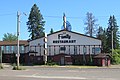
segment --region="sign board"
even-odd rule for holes
[[[58,34],[58,40],[53,40],[53,43],[76,43],[76,40],[72,39],[71,40],[71,35],[66,33],[61,33],[63,34]]]

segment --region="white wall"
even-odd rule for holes
[[[78,52],[75,54],[83,54],[83,49],[84,45],[88,45],[86,46],[87,50],[87,53],[85,54],[93,54],[92,52],[92,48],[94,48],[94,44],[95,45],[101,45],[101,40],[100,40],[93,38],[81,35],[82,34],[78,34],[66,31],[62,31],[57,33],[47,36],[48,41],[47,39],[47,44],[48,46],[52,46],[49,51],[49,48],[48,51],[48,56],[50,52],[50,55],[59,54],[59,53],[74,54],[74,49],[74,45],[76,46],[76,50],[75,52]],[[39,38],[41,39],[37,39],[29,42],[29,49],[30,51],[30,46],[38,46],[39,43],[41,46],[44,44],[43,38]],[[72,43],[53,43],[53,41],[56,41],[57,39],[57,41],[61,40],[65,41],[63,40],[69,40],[67,41],[72,40],[76,40],[76,42]],[[63,34],[65,35],[67,34],[71,36],[70,39],[66,38],[62,39],[60,38],[59,40],[58,37],[59,34]],[[45,48],[41,47],[41,51],[39,47],[37,47],[36,50],[38,52],[38,56],[39,54],[43,55],[43,51],[44,49]],[[66,49],[64,53],[64,51],[60,51],[60,47],[63,46],[66,45]],[[32,47],[31,50],[35,50],[35,47]],[[51,45],[56,45],[55,48],[55,53],[54,50],[54,46]],[[70,48],[69,50],[69,45],[71,45]],[[101,47],[99,46],[95,46],[96,47]],[[81,45],[80,47],[77,45]],[[89,46],[90,44],[90,48]],[[79,51],[80,49],[80,53]],[[90,53],[89,51],[90,49]]]
[[[92,38],[81,35],[75,34],[70,32],[64,31],[54,34],[48,36],[48,45],[97,45],[101,45],[101,41],[97,39]],[[53,44],[53,40],[60,40],[58,38],[58,34],[63,34],[64,33],[69,34],[71,37],[70,41],[71,40],[76,40],[76,43],[70,43],[72,44],[66,43],[61,43],[57,44],[59,43],[55,44],[56,43]],[[67,39],[60,39],[63,40],[69,40]]]
[[[45,38],[41,38],[39,39],[33,40],[29,42],[29,51],[33,51],[37,50],[35,51],[39,53],[35,54],[39,56],[40,54],[43,55],[43,50],[44,50],[43,46],[44,42],[43,39]],[[35,47],[34,46],[36,46],[36,50]],[[39,46],[41,46],[41,50],[40,47]]]

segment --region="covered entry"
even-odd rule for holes
[[[99,54],[98,55],[94,57],[94,65],[101,66],[110,66],[110,55],[106,53],[103,54],[103,53]]]
[[[72,64],[72,60],[71,56],[63,53],[56,55],[53,57],[53,61],[61,65],[68,65]]]
[[[43,64],[43,56],[39,56],[35,55],[38,53],[36,52],[29,52],[25,54],[25,63],[30,64],[28,65],[37,64]]]

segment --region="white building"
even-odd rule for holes
[[[32,57],[30,58],[30,62],[41,63],[41,61],[43,62],[49,60],[51,60],[58,63],[59,64],[76,64],[76,63],[80,64],[84,64],[88,63],[87,64],[91,61],[92,57],[100,53],[101,53],[101,40],[100,40],[96,38],[87,36],[76,32],[70,31],[67,30],[66,19],[65,13],[63,17],[63,22],[64,30],[61,30],[47,35],[47,43],[44,42],[44,37],[34,40],[30,41],[29,43],[29,47],[27,51],[29,51],[29,56],[34,56]],[[47,54],[43,52],[47,51]],[[45,49],[46,48],[48,49]],[[34,60],[33,58],[34,57]]]
[[[20,60],[21,62],[30,63],[35,63],[42,64],[46,61],[50,61],[50,60],[59,64],[89,64],[89,63],[93,57],[100,53],[101,53],[101,40],[97,39],[98,38],[91,37],[75,32],[67,30],[67,24],[65,15],[64,13],[63,20],[64,29],[63,30],[57,31],[51,34],[48,34],[47,37],[47,42],[44,41],[45,37],[44,37],[30,41],[20,41]],[[7,42],[9,41],[1,41],[0,44],[1,50],[2,48],[3,56],[3,60],[7,62],[12,62],[14,61],[13,56],[15,59],[15,55],[17,52],[17,47],[16,49],[17,43],[17,41]],[[21,61],[22,60],[24,61]]]
[[[101,52],[100,47],[101,49],[101,40],[100,40],[96,38],[91,37],[78,33],[70,31],[62,30],[60,31],[58,31],[52,34],[48,34],[47,39],[47,47],[48,55],[53,55],[63,53],[72,55],[74,54],[78,55],[79,54],[85,54],[83,53],[90,54],[97,54]],[[44,41],[44,37],[42,38],[30,41],[29,44],[29,49],[32,51],[38,52],[37,55],[41,55],[39,54],[43,55],[43,51],[40,51],[39,47],[41,46],[41,49],[43,49]],[[54,50],[55,47],[55,52]]]
[[[73,63],[74,63],[72,59],[73,58],[75,58],[75,56],[78,56],[78,59],[82,57],[79,57],[85,55],[86,59],[87,62],[87,59],[91,57],[91,55],[96,55],[100,53],[101,53],[101,40],[100,40],[96,38],[90,37],[76,32],[64,30],[60,30],[60,31],[55,32],[52,34],[48,34],[47,37],[47,55],[49,59],[49,57],[51,58],[55,58],[55,59],[52,60],[59,63],[59,64],[68,64],[66,63],[65,62],[65,56],[69,56],[70,61],[67,61]],[[29,44],[29,51],[36,52],[35,56],[44,56],[44,37],[34,40],[30,41]],[[55,55],[56,56],[59,58],[60,58],[59,61],[56,61],[56,60]],[[62,63],[61,62],[61,58],[63,60]],[[62,57],[60,57],[61,56],[62,54]],[[58,56],[57,55],[59,55],[59,57]],[[83,58],[82,59],[83,61]]]

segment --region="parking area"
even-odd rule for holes
[[[87,69],[82,68],[78,68],[64,67],[52,67],[36,66],[29,66],[25,67],[27,69],[25,70],[16,70],[6,69],[0,70],[0,80],[119,80],[120,78],[120,68],[85,68]]]

